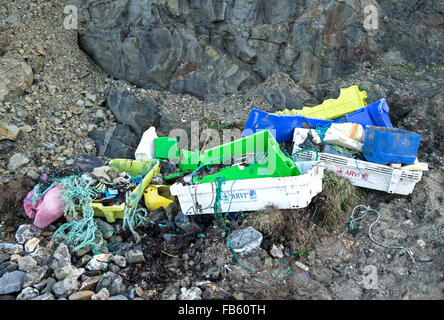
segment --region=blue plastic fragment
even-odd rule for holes
[[[281,115],[277,115],[256,109],[252,109],[243,131],[242,133],[242,137],[248,136],[264,130],[269,130],[273,135],[278,143],[285,142],[289,142],[293,141],[293,133],[295,128],[315,128],[319,125],[329,125],[334,122],[343,122],[343,119],[331,120],[308,118],[301,115],[289,115],[285,114]]]
[[[388,114],[389,110],[385,97],[356,111],[343,117],[345,122],[349,122],[361,124],[364,128],[368,125],[392,128],[393,126],[390,119]]]
[[[109,188],[108,191],[107,191],[105,196],[106,198],[110,197],[114,197],[118,195],[118,190],[113,189]]]
[[[366,160],[378,164],[398,163],[409,164],[414,164],[419,146],[421,135],[410,131],[398,128],[387,128],[371,126],[367,126],[364,141],[363,150],[363,154]]]
[[[248,136],[264,130],[269,130],[273,135],[278,143],[293,141],[294,128],[316,128],[320,126],[328,126],[332,123],[340,123],[349,122],[361,124],[364,128],[369,125],[391,128],[393,127],[388,114],[389,110],[385,97],[356,111],[334,120],[310,118],[301,115],[281,114],[279,115],[252,108],[248,119],[242,133],[242,137]]]

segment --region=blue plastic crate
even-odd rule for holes
[[[242,137],[248,136],[264,130],[269,130],[273,135],[278,143],[285,142],[291,142],[293,139],[293,133],[295,128],[315,128],[319,125],[329,125],[334,122],[344,122],[343,119],[332,120],[309,118],[299,115],[294,115],[286,114],[280,115],[269,113],[256,109],[252,109],[243,131],[242,133]]]
[[[366,160],[374,163],[381,164],[395,163],[414,164],[419,146],[421,135],[410,131],[398,128],[388,128],[372,126],[367,126],[366,129],[363,148],[363,154]]]
[[[368,125],[391,128],[393,127],[388,114],[389,110],[385,97],[356,111],[350,114],[344,116],[346,122],[349,122],[361,124],[364,128]]]

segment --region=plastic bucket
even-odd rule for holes
[[[368,125],[383,127],[392,128],[393,126],[388,115],[389,109],[385,97],[356,111],[350,114],[345,115],[346,121],[361,124],[364,128]]]
[[[419,146],[421,135],[410,131],[398,128],[388,128],[372,126],[367,126],[364,141],[363,150],[363,154],[367,161],[379,164],[397,163],[414,164]]]

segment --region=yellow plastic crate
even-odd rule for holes
[[[347,114],[362,108],[367,104],[365,100],[367,97],[366,91],[360,91],[358,87],[355,85],[348,88],[341,88],[339,97],[336,99],[327,99],[322,104],[312,107],[304,107],[300,110],[295,109],[291,110],[285,109],[285,110],[276,112],[276,114],[299,114],[309,118],[328,119],[330,120],[339,118]]]
[[[142,199],[144,190],[150,184],[152,180],[160,171],[160,162],[157,160],[151,160],[145,161],[122,159],[114,159],[109,162],[108,166],[110,166],[118,168],[120,172],[126,172],[132,176],[136,176],[142,174],[146,174],[141,183],[131,192],[130,197],[133,199],[137,200],[137,198],[141,187],[139,203]],[[95,217],[105,217],[108,222],[112,223],[116,221],[116,219],[123,219],[126,204],[125,203],[115,206],[104,206],[100,203],[91,203],[91,207],[93,208]],[[133,210],[137,202],[133,201],[132,208]],[[148,173],[148,169],[152,166],[151,170]]]

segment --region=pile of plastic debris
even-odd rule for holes
[[[253,109],[247,121],[241,138],[202,151],[181,149],[176,138],[158,137],[153,126],[144,133],[135,154],[135,159],[112,159],[106,166],[97,158],[81,156],[76,159],[73,170],[62,170],[42,175],[39,182],[24,200],[25,211],[37,227],[43,228],[63,216],[67,221],[56,230],[52,239],[71,245],[77,250],[89,245],[96,251],[104,243],[99,229],[93,216],[105,217],[109,223],[123,218],[123,230],[128,227],[138,243],[141,239],[135,228],[155,223],[148,218],[148,214],[162,207],[168,212],[169,208],[180,206],[183,215],[212,214],[229,235],[232,228],[231,213],[262,210],[271,205],[278,209],[291,209],[306,208],[315,196],[322,191],[324,168],[350,180],[353,185],[394,193],[409,194],[427,166],[416,159],[421,135],[392,126],[388,113],[389,109],[384,98],[366,106],[366,93],[353,86],[342,90],[339,98],[326,100],[319,106],[297,110],[286,110],[272,114]],[[174,167],[173,174],[159,175],[161,166]],[[286,149],[293,147],[291,154]]]

